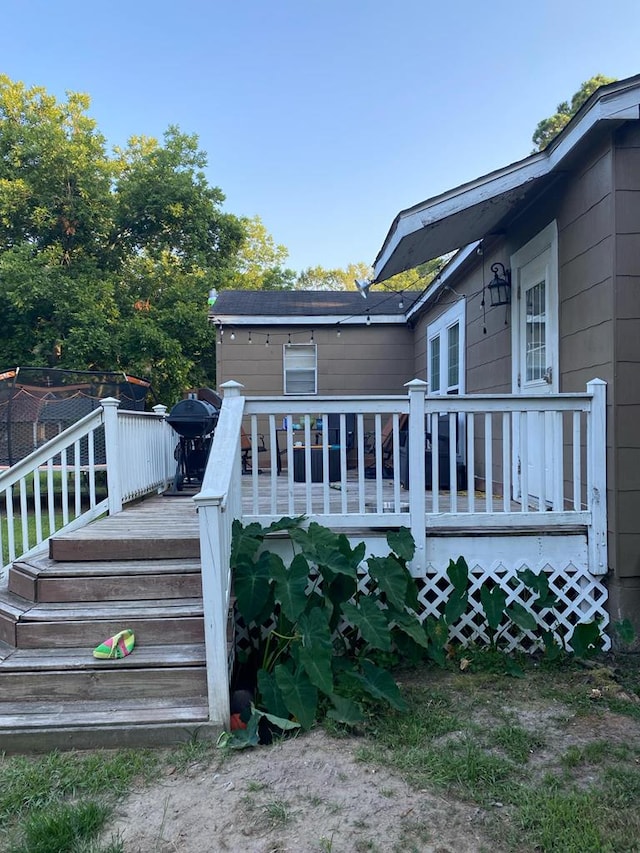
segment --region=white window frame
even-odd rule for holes
[[[284,394],[288,396],[299,396],[312,394],[317,395],[317,344],[290,344],[288,343],[283,345],[283,382]],[[288,389],[288,378],[291,374],[300,373],[308,373],[313,369],[313,390],[292,391]],[[306,350],[309,356],[313,355],[313,367],[309,366],[300,367],[293,365],[288,365],[287,362],[292,360],[297,351],[299,356],[302,349]]]
[[[428,393],[432,395],[447,395],[454,387],[457,394],[465,394],[465,372],[466,308],[466,299],[462,298],[446,311],[437,320],[427,325],[426,338],[426,350]],[[449,361],[448,356],[448,331],[457,324],[459,329],[458,350],[458,385],[451,385],[448,380]],[[437,337],[440,341],[440,368],[439,372],[440,386],[437,390],[433,391],[431,387],[431,342]]]

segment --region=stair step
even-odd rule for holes
[[[88,526],[72,532],[59,534],[51,539],[49,555],[53,560],[64,561],[161,559],[196,559],[200,557],[199,534],[199,523],[193,501],[179,498],[165,500],[166,513],[159,511],[158,503],[153,501],[142,502],[113,515],[102,518]]]
[[[77,749],[123,747],[160,746],[183,742],[195,738],[216,738],[221,730],[220,726],[209,723],[207,703],[188,697],[184,699],[124,699],[93,701],[4,702],[0,701],[0,752],[12,753],[46,751],[54,749]]]
[[[9,570],[8,586],[10,591],[30,601],[47,602],[80,601],[112,601],[123,600],[197,597],[201,596],[200,560],[150,560],[58,562],[47,558],[16,562]]]
[[[204,666],[194,667],[114,668],[97,666],[91,669],[63,670],[44,672],[3,672],[1,682],[3,695],[24,703],[47,701],[67,701],[75,699],[82,703],[93,700],[107,700],[124,695],[134,698],[190,697],[195,701],[206,702],[207,692],[206,670]],[[91,658],[91,652],[87,651],[87,656]]]
[[[177,643],[171,646],[163,645],[136,645],[134,652],[125,658],[100,660],[92,657],[92,648],[64,647],[53,649],[15,649],[5,645],[0,645],[0,659],[2,663],[0,670],[0,678],[4,672],[39,672],[102,669],[139,669],[145,667],[197,667],[205,664],[205,648],[203,643]]]

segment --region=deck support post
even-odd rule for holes
[[[587,383],[587,392],[592,395],[591,410],[587,428],[587,504],[591,514],[591,521],[588,530],[589,572],[594,575],[605,575],[608,570],[607,527],[606,436],[606,382],[597,378]]]
[[[409,400],[409,435],[408,458],[410,474],[409,485],[409,506],[411,531],[417,549],[411,567],[416,571],[423,571],[426,567],[426,506],[425,483],[425,400],[427,383],[422,380],[416,379],[404,384],[408,388]]]
[[[104,428],[108,499],[108,513],[112,515],[121,511],[123,506],[122,499],[122,485],[118,428],[118,408],[120,401],[112,396],[99,400],[103,410],[103,422]]]

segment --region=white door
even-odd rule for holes
[[[558,305],[557,282],[557,230],[553,222],[533,240],[512,256],[512,273],[514,296],[512,300],[513,358],[513,393],[523,395],[545,395],[558,392]],[[555,415],[531,413],[526,417],[526,425],[516,416],[514,423],[514,461],[513,480],[516,499],[522,499],[528,495],[534,505],[549,504],[552,498],[557,477],[560,476],[561,448],[557,446],[559,431]]]

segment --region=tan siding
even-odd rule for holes
[[[368,327],[343,327],[338,339],[335,327],[314,329],[314,341],[317,345],[318,365],[318,394],[327,394],[404,393],[403,384],[413,378],[413,346],[412,333],[404,326],[390,327],[372,325]],[[232,379],[243,383],[247,395],[283,395],[283,345],[287,342],[289,333],[294,344],[309,342],[311,331],[292,327],[252,328],[251,333],[253,344],[248,343],[249,330],[236,331],[236,341],[230,342],[226,333],[224,344],[217,349],[218,385]],[[268,332],[271,345],[264,346]]]

